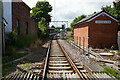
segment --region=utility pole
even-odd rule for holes
[[[2,0],[0,0],[0,64],[2,64]],[[2,67],[0,67],[0,78],[1,80],[2,72]]]

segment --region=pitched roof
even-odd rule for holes
[[[75,25],[76,25],[83,22],[88,22],[94,19],[103,13],[110,17],[111,18],[118,22],[118,20],[114,17],[108,13],[104,11],[99,11],[101,12],[98,12],[92,15],[85,18],[74,24]]]
[[[12,0],[12,2],[21,2],[27,7],[31,10],[31,8],[22,0]]]

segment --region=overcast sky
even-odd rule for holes
[[[52,21],[56,20],[61,21],[65,21],[63,20],[68,21],[69,21],[69,26],[71,22],[74,18],[75,18],[83,14],[88,15],[92,14],[92,13],[101,11],[101,7],[103,6],[110,5],[114,5],[111,3],[115,0],[46,0],[50,2],[49,3],[53,6],[53,10],[50,14],[52,15]],[[23,0],[26,4],[32,8],[33,7],[34,7],[37,1],[44,1],[42,0]],[[64,23],[59,23],[61,24],[54,23],[55,24],[58,26],[58,25],[61,26],[59,25],[64,24]],[[54,4],[55,2],[55,6]]]

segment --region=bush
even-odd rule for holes
[[[111,46],[111,50],[115,49],[114,48],[114,46]]]
[[[24,35],[22,35],[18,37],[16,42],[15,45],[16,48],[23,48],[28,46],[32,43],[33,43],[38,39],[36,37],[32,37]]]
[[[17,38],[17,34],[15,30],[14,30],[6,36],[10,37],[9,38],[9,44],[15,45],[16,40]]]
[[[120,50],[115,51],[118,53],[120,53]]]

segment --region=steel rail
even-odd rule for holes
[[[57,41],[61,49],[66,56],[68,60],[71,64],[71,65],[76,72],[81,79],[82,77],[82,80],[85,80],[83,76],[75,65],[65,50],[59,42]]]
[[[42,80],[45,80],[46,76],[46,74],[48,63],[49,57],[51,46],[52,40],[50,40],[50,42],[47,53],[46,59],[44,67],[43,75]]]

